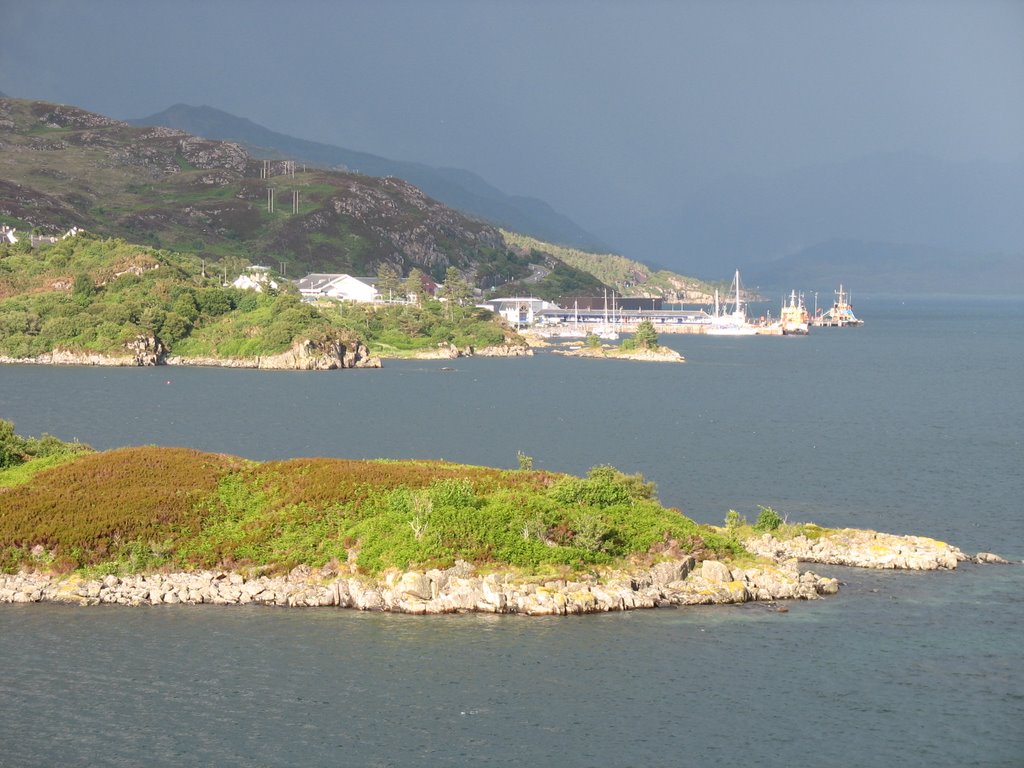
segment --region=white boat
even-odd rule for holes
[[[855,327],[863,325],[864,321],[856,317],[853,312],[853,308],[848,295],[841,284],[836,292],[837,297],[832,307],[822,315],[817,315],[811,323],[816,327]]]
[[[758,327],[749,323],[746,317],[745,307],[742,300],[739,272],[737,269],[733,280],[734,296],[733,308],[730,312],[720,307],[718,290],[715,294],[715,309],[709,323],[705,328],[705,334],[710,335],[717,335],[740,336],[754,335],[758,333]]]
[[[619,334],[614,324],[610,324],[608,314],[607,291],[605,291],[604,298],[604,321],[603,325],[596,326],[592,329],[592,333],[601,339],[608,340],[616,340],[620,338]],[[614,292],[612,297],[613,303],[613,319],[614,317]]]
[[[804,302],[804,296],[793,290],[790,295],[788,303],[784,303],[781,309],[779,323],[782,335],[805,335],[809,333],[810,318]]]

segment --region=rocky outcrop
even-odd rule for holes
[[[0,603],[61,602],[85,604],[159,605],[166,604],[253,604],[300,607],[326,606],[417,614],[472,612],[532,615],[568,615],[681,605],[742,603],[753,600],[812,599],[838,591],[838,581],[798,571],[795,562],[763,568],[738,568],[716,561],[704,561],[698,566],[691,556],[681,560],[665,561],[650,568],[581,577],[577,580],[557,579],[525,579],[510,573],[477,574],[469,564],[459,561],[451,569],[387,573],[378,579],[300,566],[286,576],[246,576],[242,574],[206,571],[186,573],[136,575],[89,580],[74,577],[60,578],[26,572],[0,577]]]
[[[505,343],[507,344],[496,345],[478,348],[472,347],[468,347],[470,356],[483,357],[510,357],[533,356],[534,352],[527,344],[519,344]]]
[[[678,363],[685,362],[685,358],[679,353],[667,347],[659,347],[655,349],[642,349],[624,350],[619,347],[609,346],[590,347],[584,346],[577,349],[559,350],[552,350],[553,353],[568,356],[639,361],[644,362],[674,362]]]
[[[165,363],[172,365],[248,368],[267,370],[330,370],[344,368],[381,368],[380,358],[371,355],[365,346],[358,342],[346,343],[338,339],[313,340],[305,339],[296,342],[291,348],[279,354],[241,358],[198,357],[182,357],[168,356]]]
[[[955,569],[958,563],[970,559],[959,549],[949,544],[926,537],[893,535],[869,530],[842,529],[825,531],[813,536],[800,535],[789,539],[778,539],[767,533],[744,540],[744,546],[755,554],[776,559],[794,558],[804,562],[841,565],[869,568],[919,570]]]
[[[412,358],[429,360],[438,359],[454,359],[462,357],[510,357],[533,356],[534,352],[527,344],[504,344],[478,348],[469,345],[460,349],[455,344],[441,342],[437,347],[418,351],[411,355]]]
[[[90,351],[59,349],[30,358],[20,358],[0,355],[0,364],[26,364],[137,367],[161,365],[165,363],[165,349],[159,340],[151,336],[140,335],[124,345],[125,353],[118,355],[109,355]]]
[[[298,340],[289,350],[273,355],[240,358],[206,357],[187,357],[168,355],[159,340],[146,336],[140,336],[126,344],[124,355],[107,355],[99,353],[58,349],[32,358],[19,358],[0,356],[0,364],[34,364],[133,367],[160,365],[202,366],[274,370],[327,370],[343,368],[381,368],[380,358],[370,354],[366,346],[358,342],[347,342],[337,339],[316,340]]]

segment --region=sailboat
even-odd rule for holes
[[[614,325],[609,323],[608,311],[607,290],[604,291],[604,321],[603,325],[597,326],[593,329],[593,333],[601,339],[610,340],[615,340],[619,339],[619,334]],[[612,296],[613,306],[613,318],[614,316],[614,291]]]
[[[587,335],[584,328],[579,325],[579,317],[578,300],[574,300],[573,324],[570,326],[562,326],[552,330],[540,333],[540,335],[546,338],[557,338],[566,339],[583,338]]]
[[[739,272],[737,268],[733,281],[734,297],[733,309],[727,313],[724,308],[720,308],[718,290],[715,294],[715,310],[710,322],[705,328],[705,333],[709,335],[722,335],[737,336],[756,335],[758,328],[747,321],[744,305],[742,301]]]

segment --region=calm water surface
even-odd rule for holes
[[[528,765],[617,766],[745,764],[769,766],[1024,765],[1024,569],[966,566],[954,573],[896,574],[834,569],[846,586],[836,599],[791,605],[787,615],[752,606],[562,619],[378,616],[341,611],[198,607],[142,609],[1,606],[0,616],[0,765]],[[264,459],[304,455],[423,457],[511,467],[522,449],[542,468],[579,473],[605,462],[656,480],[662,500],[705,522],[720,522],[730,507],[756,517],[758,504],[770,504],[793,519],[931,535],[963,547],[1024,559],[1024,354],[1024,303],[1011,301],[878,301],[857,304],[868,324],[857,330],[820,330],[805,338],[733,339],[665,336],[690,362],[679,367],[538,356],[531,360],[461,360],[451,364],[395,361],[379,372],[291,373],[180,369],[120,370],[0,367],[0,417],[15,421],[20,432],[75,437],[101,448],[132,444],[182,445]]]

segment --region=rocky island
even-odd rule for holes
[[[476,611],[529,615],[576,614],[668,606],[818,598],[838,591],[838,581],[799,570],[798,561],[843,562],[870,567],[952,569],[967,557],[954,547],[929,539],[786,525],[701,525],[658,503],[652,483],[609,467],[596,467],[584,478],[534,470],[521,460],[521,470],[504,470],[439,462],[306,459],[260,463],[184,449],[148,447],[95,452],[82,445],[17,436],[9,422],[0,423],[0,601],[143,605],[189,603],[330,606],[424,614]]]

